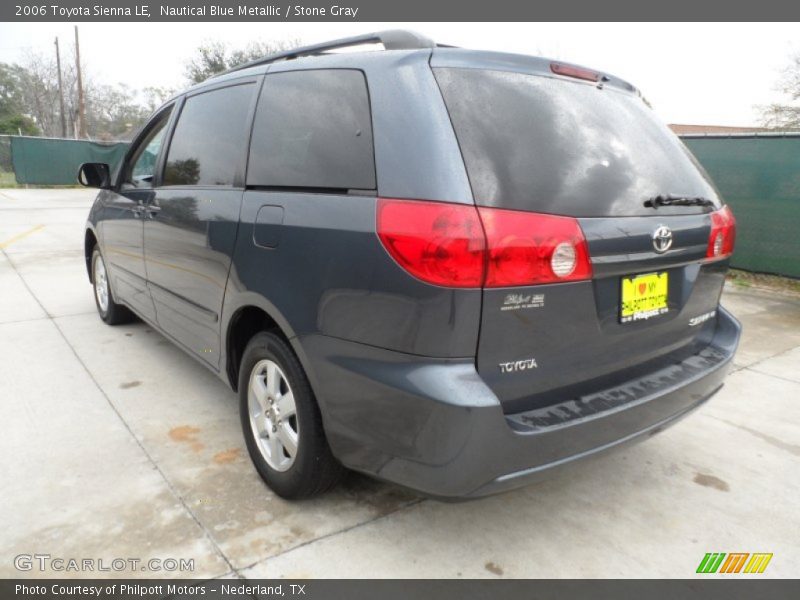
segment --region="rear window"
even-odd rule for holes
[[[257,186],[329,189],[343,190],[354,189],[372,190],[376,188],[371,118],[366,82],[363,74],[356,70],[311,70],[271,74],[266,77],[258,104],[253,131],[247,179],[248,185]]]
[[[626,92],[542,76],[479,69],[437,68],[435,72],[459,142],[476,202],[480,205],[576,216],[616,216],[653,215],[655,210],[643,206],[643,201],[660,194],[673,194],[706,197],[720,204],[715,190],[682,142],[658,119],[639,97]],[[703,207],[659,207],[659,214],[687,214],[703,212]]]

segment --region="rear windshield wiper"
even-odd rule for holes
[[[661,206],[716,206],[712,200],[702,197],[691,197],[667,194],[668,195],[659,195],[649,199],[644,202],[644,206],[656,209]]]

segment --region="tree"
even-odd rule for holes
[[[788,102],[776,103],[760,107],[761,113],[761,119],[764,126],[775,129],[786,130],[800,129],[800,51],[790,58],[790,62],[783,70],[776,89],[789,98]]]
[[[222,42],[209,41],[202,44],[197,48],[196,56],[188,61],[185,68],[185,75],[190,84],[199,83],[214,75],[253,60],[275,53],[291,49],[300,46],[300,41],[295,39],[261,42],[252,42],[243,48],[235,49],[230,49],[228,45]]]
[[[31,117],[25,113],[20,80],[22,74],[19,66],[0,63],[0,134],[10,134],[37,135],[39,131]]]
[[[88,130],[94,133],[94,138],[110,140],[131,138],[132,134],[147,118],[151,112],[137,100],[137,95],[126,84],[119,84],[115,86],[105,85],[94,85],[87,88],[86,93],[86,109]]]
[[[170,95],[171,91],[160,88],[145,88],[140,94],[121,83],[114,85],[96,83],[84,65],[83,76],[87,129],[90,138],[103,140],[129,139],[146,120],[154,108]],[[43,136],[57,137],[61,135],[58,93],[58,73],[54,56],[28,52],[19,65],[12,65],[18,84],[18,102]],[[73,60],[69,56],[62,63],[62,82],[64,95],[65,117],[69,131],[75,134],[78,101],[76,72]]]
[[[0,134],[35,136],[39,134],[39,130],[31,118],[20,114],[4,117],[0,117]]]
[[[165,87],[149,86],[143,89],[142,93],[145,107],[149,113],[153,113],[158,108],[175,93],[174,89]]]
[[[25,111],[33,119],[43,136],[57,136],[61,135],[58,93],[57,70],[54,58],[46,57],[38,53],[28,52],[18,67],[21,98]],[[74,69],[65,69],[64,75],[65,105],[70,107],[70,91],[74,84]],[[68,111],[67,118],[68,123],[72,120]]]

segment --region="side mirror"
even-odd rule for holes
[[[83,163],[79,169],[77,178],[79,183],[84,186],[103,189],[107,189],[111,187],[111,178],[109,165],[105,163]]]

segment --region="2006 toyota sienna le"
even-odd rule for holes
[[[78,179],[100,189],[85,230],[86,263],[101,319],[113,325],[138,315],[227,382],[239,394],[242,430],[255,468],[277,494],[290,498],[310,496],[332,487],[346,467],[441,498],[477,497],[526,484],[550,469],[657,432],[702,404],[720,388],[739,339],[740,325],[718,304],[735,237],[734,216],[686,148],[656,117],[633,86],[611,75],[539,58],[439,46],[412,32],[390,31],[301,48],[248,63],[177,94],[153,115],[113,174],[105,164],[83,164]],[[330,52],[363,43],[383,43],[382,51]]]

